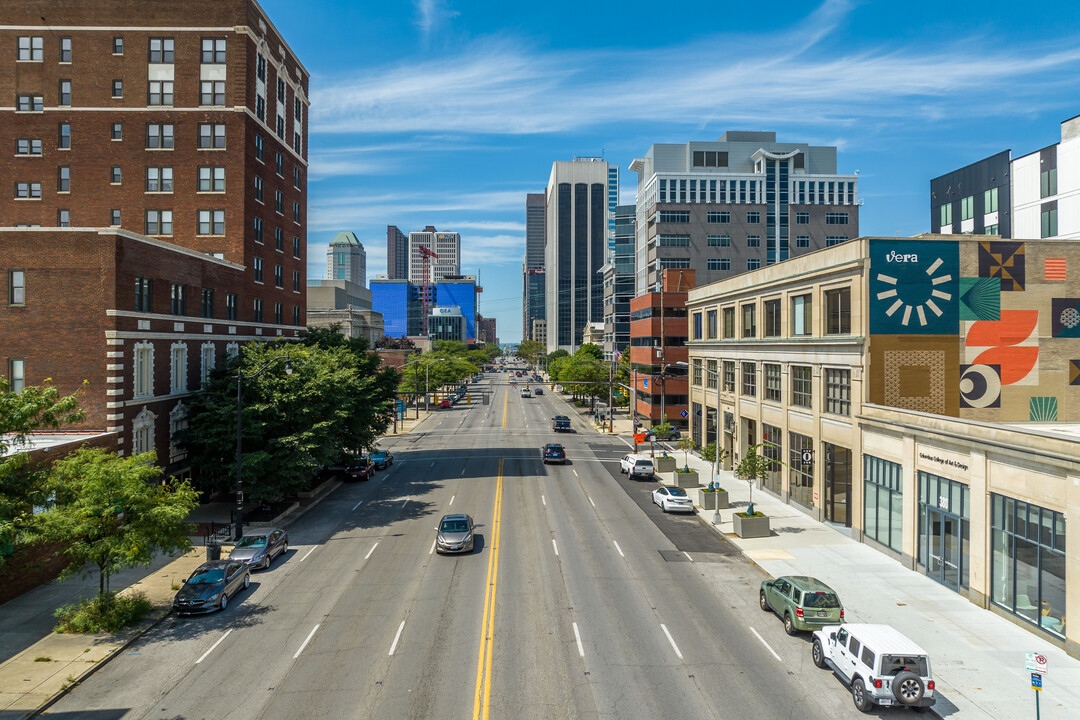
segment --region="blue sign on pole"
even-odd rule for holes
[[[648,379],[644,379],[643,381],[643,385],[644,389],[648,389]]]
[[[1031,673],[1031,684],[1032,688],[1040,692],[1042,688],[1042,675],[1038,673]]]
[[[680,412],[680,416],[685,419],[689,417],[689,413],[687,410],[683,410]]]

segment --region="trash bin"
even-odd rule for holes
[[[221,559],[221,544],[214,542],[206,544],[206,561],[215,561]]]

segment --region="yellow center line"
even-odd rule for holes
[[[504,407],[502,421],[502,428],[506,427],[507,414],[509,391],[507,390],[504,396]]]
[[[474,701],[473,720],[480,720],[482,711],[483,720],[487,720],[490,709],[490,702],[494,623],[494,603],[497,580],[499,539],[501,528],[501,509],[504,459],[500,459],[496,489],[491,551],[489,556],[488,573],[482,623],[482,640],[479,652]]]

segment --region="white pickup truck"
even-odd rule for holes
[[[912,641],[890,626],[870,624],[844,624],[836,626],[828,626],[813,633],[812,660],[817,667],[831,669],[849,686],[856,708],[865,713],[873,710],[875,706],[909,707],[916,712],[922,712],[936,702],[928,654]]]

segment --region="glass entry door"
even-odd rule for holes
[[[960,518],[937,508],[929,507],[928,512],[929,555],[927,566],[927,575],[954,590],[959,590],[960,585],[961,553]]]
[[[851,527],[851,519],[849,509],[849,502],[851,494],[851,476],[852,472],[851,461],[851,450],[825,442],[825,513],[827,521]]]

